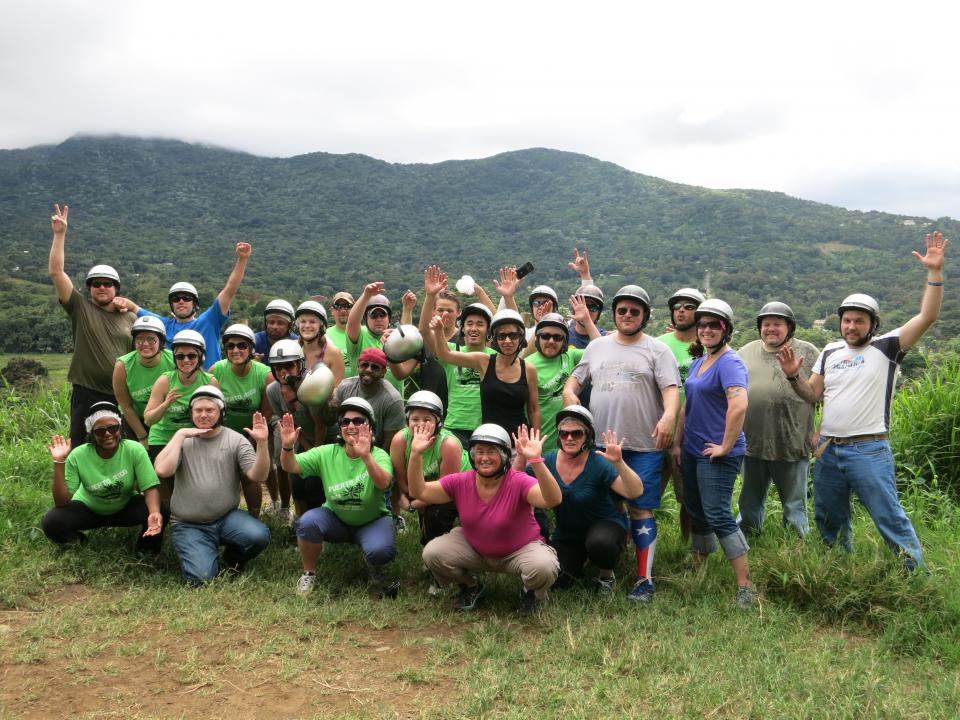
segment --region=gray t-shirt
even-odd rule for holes
[[[742,347],[738,352],[748,371],[748,405],[743,429],[746,436],[747,456],[772,461],[795,461],[807,458],[811,449],[810,441],[814,423],[814,407],[802,399],[795,393],[779,365],[776,352],[765,351],[762,341],[756,340]],[[801,377],[808,379],[819,352],[813,344],[793,338],[792,344],[795,351],[802,358]]]
[[[395,387],[385,380],[380,380],[368,388],[364,388],[359,377],[353,377],[344,379],[335,391],[335,399],[338,404],[349,397],[356,396],[362,397],[370,403],[373,408],[375,417],[374,428],[374,444],[378,447],[383,447],[383,437],[386,432],[397,432],[406,426],[404,406],[402,397]]]
[[[617,333],[593,340],[587,347],[581,360],[572,374],[582,385],[589,379],[592,383],[592,392],[588,406],[594,417],[598,436],[608,429],[616,432],[619,438],[624,440],[623,449],[638,451],[656,451],[656,441],[652,434],[664,410],[661,390],[671,386],[679,386],[679,372],[676,359],[670,348],[663,342],[645,334],[635,344],[625,344],[619,341]]]
[[[174,491],[171,500],[171,522],[207,523],[218,519],[239,506],[242,475],[246,475],[256,462],[256,452],[251,444],[239,433],[222,426],[221,431],[213,438],[188,438],[184,440],[175,477]]]

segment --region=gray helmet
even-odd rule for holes
[[[274,299],[268,303],[264,311],[264,320],[270,315],[280,315],[286,318],[291,324],[295,319],[293,307],[289,302],[283,299]]]
[[[788,332],[787,339],[791,338],[795,332],[796,326],[795,316],[791,308],[787,304],[777,301],[772,301],[765,304],[760,310],[757,315],[756,322],[758,332],[760,331],[763,317],[781,317],[788,323]]]
[[[184,329],[175,334],[171,342],[171,347],[174,348],[180,345],[187,345],[195,347],[205,353],[206,347],[205,340],[200,332],[190,329]]]
[[[533,288],[529,293],[528,300],[531,312],[533,312],[533,300],[539,297],[548,299],[553,302],[554,311],[559,308],[559,299],[556,292],[550,287],[546,285],[540,285]]]
[[[184,294],[192,295],[195,305],[199,305],[199,299],[198,292],[194,285],[188,282],[177,282],[171,286],[168,292],[168,303],[173,295]]]
[[[617,292],[612,300],[611,306],[614,313],[616,312],[617,304],[623,300],[632,300],[641,304],[645,308],[644,319],[640,326],[641,331],[646,326],[650,319],[651,309],[651,302],[649,294],[640,286],[631,284],[621,287]]]
[[[667,304],[668,309],[672,312],[674,304],[679,300],[683,299],[687,299],[699,306],[706,300],[705,296],[699,289],[686,287],[678,290],[668,299]]]
[[[120,285],[120,279],[118,273],[112,266],[101,264],[90,268],[86,275],[85,283],[88,287],[94,279],[101,278],[112,280],[118,288]]]
[[[567,419],[574,420],[586,426],[586,436],[584,445],[581,452],[594,446],[596,436],[594,419],[591,412],[586,408],[580,405],[568,405],[558,412],[555,417],[555,425],[558,430],[562,421]]]
[[[535,329],[535,343],[538,351],[542,353],[542,349],[540,345],[539,333],[544,329],[549,328],[559,329],[564,336],[563,346],[560,352],[566,352],[569,338],[569,328],[561,315],[557,313],[546,313],[537,323]]]
[[[302,314],[309,313],[319,316],[325,327],[328,323],[328,318],[326,310],[322,304],[313,300],[308,300],[301,303],[293,314],[293,319],[298,319]]]
[[[221,336],[221,341],[225,342],[228,337],[240,337],[248,341],[252,347],[255,343],[255,335],[252,329],[246,325],[241,323],[237,323],[229,326],[224,330]]]
[[[392,319],[392,307],[389,299],[384,294],[376,294],[368,302],[364,310],[364,319],[366,319],[368,315],[373,309],[380,308],[386,311],[388,315],[388,317]]]
[[[509,461],[512,450],[511,438],[505,429],[495,423],[483,423],[472,432],[468,442],[469,454],[471,465],[475,470],[474,453],[474,447],[478,444],[484,443],[493,445],[499,449],[503,462],[503,470],[505,470]]]
[[[131,328],[131,334],[134,338],[139,334],[145,332],[151,332],[157,334],[160,338],[161,347],[166,339],[166,329],[164,323],[157,317],[150,315],[145,315],[136,319]]]
[[[382,347],[388,360],[396,363],[405,361],[418,356],[424,348],[424,340],[417,326],[406,324],[399,326],[393,330]]]
[[[225,398],[221,390],[217,387],[210,384],[206,384],[199,387],[192,393],[188,404],[192,412],[194,403],[198,400],[204,398],[213,400],[219,409],[219,418],[214,427],[219,426],[223,422],[226,412],[226,407]]]
[[[444,411],[443,403],[438,395],[428,390],[420,390],[411,394],[405,405],[406,416],[409,419],[410,412],[415,409],[422,409],[431,412],[435,417],[436,421],[435,430],[435,434],[439,433],[443,423]]]
[[[708,315],[720,318],[727,324],[727,328],[725,332],[724,343],[728,342],[732,334],[734,327],[734,321],[732,308],[723,300],[716,298],[711,298],[701,303],[695,312],[695,320],[699,321],[704,315]]]
[[[601,289],[595,285],[588,284],[580,287],[574,294],[583,298],[593,300],[597,303],[599,303],[601,311],[604,309],[604,295]]]
[[[340,404],[338,410],[338,417],[343,415],[348,410],[353,410],[359,412],[365,416],[372,427],[375,421],[375,415],[372,405],[365,399],[358,396],[352,396],[343,400]]]
[[[856,310],[868,313],[872,320],[870,335],[876,333],[880,326],[880,319],[879,314],[880,310],[878,302],[871,296],[861,293],[856,293],[847,296],[839,306],[837,311],[838,317],[842,320],[843,313],[847,310]]]

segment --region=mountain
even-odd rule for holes
[[[923,233],[936,229],[957,237],[958,221],[852,211],[765,191],[708,189],[667,182],[582,155],[546,149],[521,150],[479,160],[400,165],[360,155],[307,154],[290,158],[266,158],[219,148],[173,141],[118,137],[74,137],[58,145],[0,152],[0,351],[61,349],[70,329],[57,305],[45,270],[50,237],[48,216],[54,201],[71,205],[66,268],[78,281],[89,266],[102,261],[115,265],[124,279],[123,292],[154,309],[165,309],[165,289],[176,280],[192,280],[208,303],[223,284],[233,263],[233,245],[241,239],[253,243],[254,252],[234,316],[255,318],[265,302],[277,294],[295,302],[313,294],[329,295],[342,288],[358,294],[364,283],[380,278],[396,301],[405,288],[422,288],[422,269],[435,261],[453,277],[471,273],[493,293],[492,279],[501,265],[529,260],[537,267],[527,284],[550,283],[562,293],[575,289],[575,277],[566,266],[574,247],[589,249],[593,274],[607,294],[630,281],[646,287],[659,311],[672,289],[703,284],[708,270],[711,293],[732,302],[741,327],[750,328],[755,310],[772,297],[791,303],[803,326],[833,314],[840,299],[849,292],[867,291],[880,299],[885,327],[893,327],[917,311],[924,275],[909,251],[922,249]],[[960,315],[948,291],[943,319],[931,335],[945,338],[958,334]]]

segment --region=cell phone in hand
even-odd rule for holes
[[[519,280],[531,273],[535,269],[532,263],[528,261],[524,263],[524,264],[517,268],[516,275],[517,279]]]

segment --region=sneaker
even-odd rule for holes
[[[648,603],[653,601],[655,594],[655,587],[651,580],[644,578],[638,578],[632,590],[628,593],[627,598],[628,601],[644,603]]]
[[[441,586],[434,581],[429,586],[427,589],[427,593],[431,596],[435,597],[443,594],[444,590]]]
[[[517,614],[523,616],[530,616],[536,613],[540,608],[541,603],[537,598],[534,591],[522,588],[516,610]]]
[[[282,525],[288,525],[291,521],[290,507],[280,507],[278,506],[273,509],[272,513]]]
[[[305,572],[299,579],[297,585],[296,592],[298,595],[305,596],[313,592],[317,584],[317,578],[315,573],[309,572]]]
[[[405,531],[407,527],[407,523],[405,518],[402,515],[398,514],[394,516],[395,527],[397,533],[401,533]]]
[[[611,574],[607,576],[596,576],[591,579],[593,587],[600,593],[605,595],[610,594],[614,591],[616,582],[615,574]]]
[[[460,585],[460,590],[457,597],[454,602],[454,609],[465,612],[473,611],[477,606],[478,600],[485,594],[486,590],[485,586],[481,582],[472,586]]]
[[[753,587],[749,586],[739,586],[736,595],[736,601],[738,608],[744,610],[751,609],[756,603],[756,593]]]
[[[398,596],[400,588],[400,582],[396,580],[382,587],[377,596],[381,599],[396,599]]]

